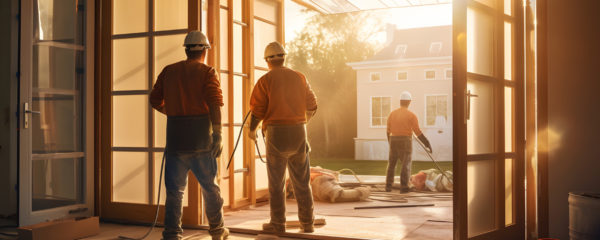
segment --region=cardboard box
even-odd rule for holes
[[[99,217],[88,217],[90,218],[58,220],[50,222],[46,222],[22,227],[18,228],[19,240],[74,240],[99,234]]]

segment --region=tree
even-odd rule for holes
[[[366,12],[357,12],[331,15],[318,14],[310,18],[308,22],[295,39],[287,43],[288,52],[287,63],[292,68],[305,74],[317,97],[319,107],[316,115],[309,124],[308,134],[312,149],[312,155],[318,157],[333,157],[348,158],[354,156],[354,139],[356,135],[357,108],[356,99],[356,72],[346,63],[361,61],[375,54],[376,44],[374,37],[383,32],[382,20],[376,15]]]

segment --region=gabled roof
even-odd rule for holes
[[[389,36],[388,35],[387,45],[380,51],[370,58],[364,61],[373,61],[392,60],[437,57],[452,56],[452,25],[447,25],[445,26],[441,26],[407,29],[396,29],[388,32]]]

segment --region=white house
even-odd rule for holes
[[[452,30],[451,25],[409,29],[396,29],[394,25],[388,25],[386,45],[381,51],[365,61],[348,63],[357,72],[357,136],[355,140],[355,160],[387,160],[389,151],[386,136],[386,129],[387,117],[391,111],[399,107],[400,101],[400,93],[405,90],[412,94],[413,100],[409,109],[415,113],[419,119],[419,124],[425,135],[431,142],[435,159],[439,161],[452,161],[452,118],[451,101],[452,80]],[[429,160],[418,143],[413,142],[413,160]]]

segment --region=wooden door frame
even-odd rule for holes
[[[154,220],[155,203],[145,204],[117,203],[121,206],[113,206],[111,198],[112,158],[112,40],[112,0],[95,2],[95,37],[96,43],[94,47],[95,61],[94,75],[95,97],[94,111],[95,113],[94,136],[95,159],[94,163],[95,171],[95,214],[105,219],[124,220],[139,222],[148,222]],[[193,174],[188,174],[188,192],[189,202],[188,207],[184,207],[184,212],[182,220],[183,224],[197,225],[203,223],[200,211],[202,205],[201,190],[199,185]],[[201,23],[201,7],[200,0],[188,0],[188,30],[199,30]],[[154,0],[149,0],[149,25],[153,26]],[[154,180],[149,185],[152,195],[154,195]],[[164,216],[164,207],[160,207],[159,217]],[[154,45],[152,40],[149,45],[150,53],[152,53]],[[149,135],[149,141],[153,141],[153,136]],[[122,219],[122,215],[128,215],[127,219]],[[152,27],[147,31],[153,31]],[[147,114],[153,115],[153,111]],[[149,172],[153,175],[154,171]]]

